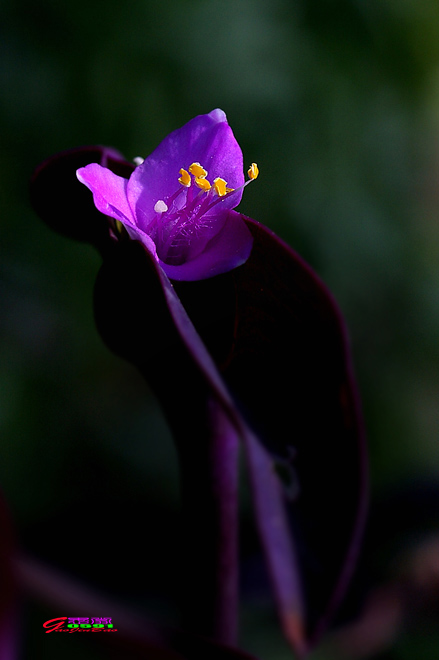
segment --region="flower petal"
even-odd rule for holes
[[[221,211],[218,221],[224,224],[222,229],[208,242],[203,251],[194,258],[178,266],[169,265],[160,261],[161,266],[170,279],[185,281],[190,281],[206,279],[229,271],[245,263],[251,252],[253,241],[251,234],[240,214],[234,211]]]
[[[106,215],[121,221],[127,220],[133,225],[135,225],[135,219],[129,206],[126,193],[128,180],[115,174],[110,170],[96,163],[92,163],[78,170],[77,175],[78,180],[85,185],[92,191],[95,205],[97,209]]]
[[[179,189],[178,177],[181,168],[188,169],[192,162],[200,162],[208,172],[208,178],[211,182],[215,177],[223,177],[229,187],[238,188],[244,184],[242,152],[227,121],[225,114],[220,110],[215,110],[209,114],[196,117],[180,128],[168,135],[144,162],[133,172],[128,185],[127,193],[132,212],[136,217],[140,227],[145,230],[154,216],[154,206],[158,200],[165,200]],[[223,208],[235,208],[242,198],[242,190],[223,201]]]

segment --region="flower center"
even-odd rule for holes
[[[208,172],[197,162],[193,162],[188,169],[180,168],[178,180],[180,185],[176,191],[165,200],[159,200],[154,204],[155,217],[148,228],[148,232],[155,244],[159,258],[168,265],[181,265],[190,257],[196,256],[198,247],[201,251],[205,245],[217,232],[222,227],[215,227],[216,220],[215,216],[209,213],[212,208],[229,196],[241,189],[257,178],[259,171],[256,164],[252,163],[248,171],[249,180],[239,188],[235,189],[227,187],[227,183],[222,177],[216,177],[212,183],[207,179]]]

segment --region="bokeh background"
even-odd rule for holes
[[[219,107],[225,110],[248,163],[258,161],[262,176],[246,192],[239,210],[271,227],[302,254],[334,292],[348,322],[368,433],[371,461],[371,521],[360,572],[337,629],[313,656],[321,660],[348,657],[437,660],[439,649],[439,6],[434,0],[148,0],[11,1],[0,6],[0,188],[1,192],[0,277],[0,479],[23,550],[160,619],[173,621],[172,601],[177,543],[178,475],[171,437],[151,392],[132,367],[109,353],[93,328],[92,289],[100,261],[93,249],[52,234],[30,210],[27,189],[29,176],[38,162],[62,149],[89,144],[115,145],[128,159],[147,155],[165,135],[194,116]],[[284,660],[293,657],[280,636],[251,533],[243,534],[244,598],[241,639],[243,646],[263,660]],[[54,611],[42,604],[28,603],[20,615],[23,658],[100,658],[101,650],[71,637],[41,634],[43,620],[83,613]],[[243,528],[252,527],[243,487]],[[362,617],[356,627],[347,623],[353,615]]]

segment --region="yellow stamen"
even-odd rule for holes
[[[210,190],[211,186],[211,185],[207,179],[203,177],[196,177],[195,179],[195,183],[201,190],[206,191],[206,192]]]
[[[117,219],[115,220],[115,224],[117,231],[120,233],[118,234],[122,234],[123,230],[124,230],[124,226],[122,222]]]
[[[195,177],[201,179],[206,177],[207,175],[207,171],[201,166],[199,162],[195,162],[191,164],[189,168],[189,172]]]
[[[154,206],[154,211],[157,213],[164,213],[168,210],[168,206],[166,204],[163,200],[158,200]]]
[[[178,180],[182,185],[186,187],[190,187],[191,183],[191,178],[189,172],[182,168],[181,167],[180,172],[181,175]]]
[[[219,197],[225,196],[227,192],[233,190],[231,189],[227,189],[225,180],[219,177],[216,177],[213,183],[214,190]]]
[[[250,180],[254,180],[258,177],[259,173],[259,169],[256,163],[252,163],[247,173],[248,175]]]

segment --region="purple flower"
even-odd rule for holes
[[[244,263],[250,255],[253,240],[250,232],[240,214],[232,210],[239,204],[245,185],[258,176],[257,166],[253,163],[248,171],[249,181],[244,182],[242,152],[222,110],[217,109],[206,115],[200,115],[166,137],[153,153],[136,168],[128,180],[115,174],[110,170],[94,162],[76,171],[78,179],[92,191],[96,209],[116,220],[116,228],[120,233],[122,223],[131,239],[140,241],[154,256],[168,276],[175,280],[201,280],[229,271]]]

